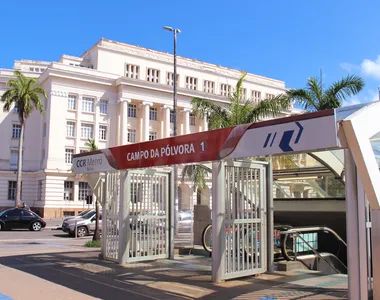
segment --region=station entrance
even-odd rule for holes
[[[103,257],[124,264],[130,262],[174,257],[175,207],[173,174],[170,166],[189,163],[212,162],[212,278],[214,282],[250,275],[273,271],[273,177],[271,163],[255,161],[253,157],[345,149],[345,165],[348,273],[349,299],[364,299],[368,292],[368,258],[367,243],[361,240],[365,234],[365,200],[368,199],[372,212],[372,248],[377,249],[379,241],[377,224],[380,194],[380,175],[373,145],[374,136],[380,131],[380,125],[375,126],[373,121],[380,112],[380,103],[374,103],[363,107],[353,107],[308,114],[182,136],[106,149],[74,156],[74,172],[78,174],[88,174],[89,181],[98,182],[93,191],[102,198],[103,212]],[[372,256],[374,299],[378,299],[376,283],[379,270],[377,260]]]

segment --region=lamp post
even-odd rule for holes
[[[177,136],[177,80],[176,82],[177,76],[176,50],[177,38],[177,34],[182,32],[178,29],[167,26],[163,26],[163,29],[168,31],[173,32],[174,43],[174,47],[173,51],[174,61],[173,65],[174,69],[173,74],[173,137]],[[170,239],[172,246],[171,244],[170,248],[175,247],[174,246],[174,234],[177,232],[177,225],[178,203],[178,170],[175,164],[173,168],[174,194],[174,220],[171,218],[174,222],[174,229],[175,230],[171,231],[173,235]],[[169,252],[174,254],[174,248],[172,253],[172,251]]]

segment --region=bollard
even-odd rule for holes
[[[77,237],[77,222],[75,219],[75,224],[74,228],[75,232],[75,240]]]

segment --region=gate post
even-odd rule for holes
[[[273,191],[273,177],[272,162],[270,161],[266,167],[266,178],[265,182],[266,188],[266,194],[267,216],[267,254],[266,252],[267,258],[267,270],[270,274],[274,272],[274,246],[273,242],[274,220],[274,214]]]
[[[127,179],[128,175],[127,171],[120,171],[120,183],[119,206],[119,236],[118,234],[119,242],[119,251],[118,260],[119,264],[126,264],[129,254],[127,250],[127,241],[128,243],[127,234],[127,227],[129,211],[126,199],[128,199],[127,194]]]
[[[212,246],[213,244],[212,253],[212,282],[220,282],[223,280],[225,271],[225,241],[226,237],[224,225],[225,215],[225,165],[223,161],[212,162]]]
[[[168,211],[168,219],[167,217],[168,225],[168,236],[169,234],[168,242],[169,244],[167,248],[169,252],[169,259],[174,260],[174,250],[175,228],[175,200],[176,202],[175,195],[175,191],[177,188],[177,184],[175,181],[175,171],[172,169],[170,173],[169,182],[169,190]]]
[[[102,177],[101,182],[101,196],[100,201],[102,209],[102,221],[101,242],[101,253],[102,259],[105,259],[106,255],[107,231],[107,212],[106,206],[108,194],[107,193],[107,173],[108,175],[107,171],[104,176],[104,180]]]

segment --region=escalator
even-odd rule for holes
[[[326,274],[347,274],[346,257],[346,242],[334,231],[327,227],[300,227],[298,228],[289,228],[280,232],[281,236],[281,257],[277,258],[289,261],[297,261],[303,264],[307,269],[317,271]]]

